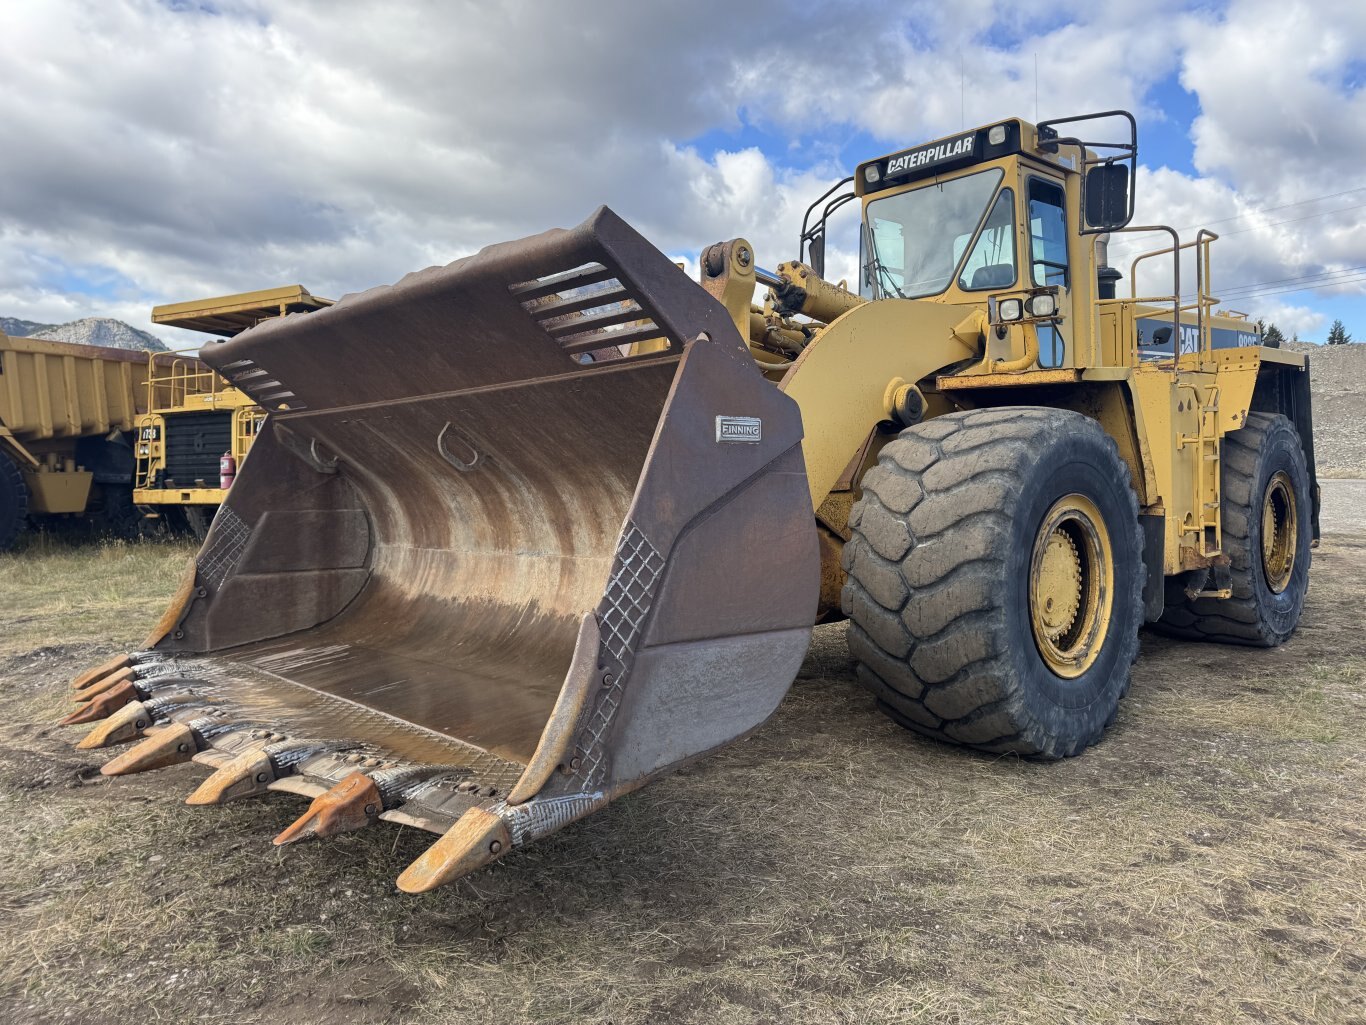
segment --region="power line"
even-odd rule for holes
[[[1331,288],[1354,283],[1366,275],[1366,265],[1302,275],[1213,289],[1220,301],[1239,301],[1270,292],[1304,291]],[[1194,301],[1194,292],[1183,296],[1183,301]]]
[[[1366,206],[1366,202],[1349,206],[1314,213],[1235,230],[1223,233],[1221,237],[1227,237],[1253,231],[1301,221],[1362,208]]]
[[[1285,204],[1278,206],[1249,211],[1229,217],[1200,223],[1187,225],[1176,230],[1181,231],[1199,227],[1239,220],[1249,217],[1277,211],[1361,192],[1366,191],[1366,186],[1362,186],[1335,193],[1310,198]]]
[[[1285,287],[1249,293],[1233,297],[1234,301],[1242,302],[1271,295],[1298,292],[1308,290],[1308,288],[1300,286]],[[1361,282],[1366,282],[1366,272],[1353,278],[1339,280],[1330,283],[1331,285],[1354,284]]]
[[[1244,233],[1349,211],[1366,207],[1366,202],[1313,213],[1224,232],[1218,237],[1225,238]],[[1201,227],[1220,222],[1216,221],[1212,221],[1188,225],[1175,229],[1179,232]],[[1136,232],[1133,237],[1156,234],[1158,232]],[[1241,218],[1231,218],[1227,220],[1235,220]]]
[[[1332,280],[1326,280],[1340,275],[1353,274],[1366,271],[1366,265],[1276,279],[1230,286],[1219,290],[1221,294],[1230,294],[1270,286],[1288,284],[1313,282],[1319,279],[1325,279],[1324,285],[1333,284]]]
[[[1222,302],[1240,302],[1268,295],[1332,288],[1366,281],[1366,268],[1355,268],[1350,271],[1340,272],[1343,276],[1321,281],[1305,281],[1293,278],[1284,279],[1280,282],[1269,282],[1245,285],[1238,289],[1215,289],[1216,297]],[[1183,302],[1193,302],[1195,298],[1194,293],[1183,296]]]
[[[1247,218],[1362,192],[1366,192],[1366,186],[1361,186],[1335,193],[1312,197],[1286,204],[1249,211],[1236,215],[1219,219],[1202,221],[1175,228],[1178,232]],[[1366,204],[1353,205],[1314,213],[1265,224],[1256,225],[1223,233],[1223,237],[1297,221],[1360,208]],[[1134,233],[1133,237],[1140,237],[1153,232]]]

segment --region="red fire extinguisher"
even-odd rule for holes
[[[225,490],[229,489],[234,480],[236,471],[236,461],[231,452],[225,452],[220,458],[220,489]]]

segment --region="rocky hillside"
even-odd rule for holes
[[[138,351],[148,349],[163,352],[167,347],[159,338],[119,320],[111,318],[90,317],[58,325],[48,325],[11,318],[0,318],[0,331],[14,337],[29,337],[82,344],[104,346]]]
[[[1310,376],[1313,405],[1316,462],[1321,476],[1366,477],[1366,344],[1358,343],[1331,346],[1287,342],[1283,347],[1289,350],[1308,353],[1310,358]]]
[[[48,329],[56,325],[46,324],[8,317],[0,317],[0,332],[12,337],[24,337],[32,335],[39,331]]]

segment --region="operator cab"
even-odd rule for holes
[[[864,207],[860,235],[860,295],[868,299],[901,298],[976,305],[987,299],[994,323],[1026,322],[1038,336],[1041,366],[1063,366],[1073,301],[1086,302],[1113,292],[1113,271],[1097,264],[1088,236],[1123,227],[1132,215],[1131,177],[1136,154],[1135,133],[1124,144],[1089,143],[1062,137],[1054,126],[1073,121],[1113,117],[1133,118],[1120,111],[1034,125],[1015,118],[910,148],[859,165],[852,184]],[[1097,157],[1088,147],[1109,151],[1109,156]],[[823,239],[824,220],[812,234]]]

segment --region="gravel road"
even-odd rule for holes
[[[1366,533],[1366,479],[1326,479],[1320,481],[1322,495],[1321,528],[1326,531],[1346,533]]]

